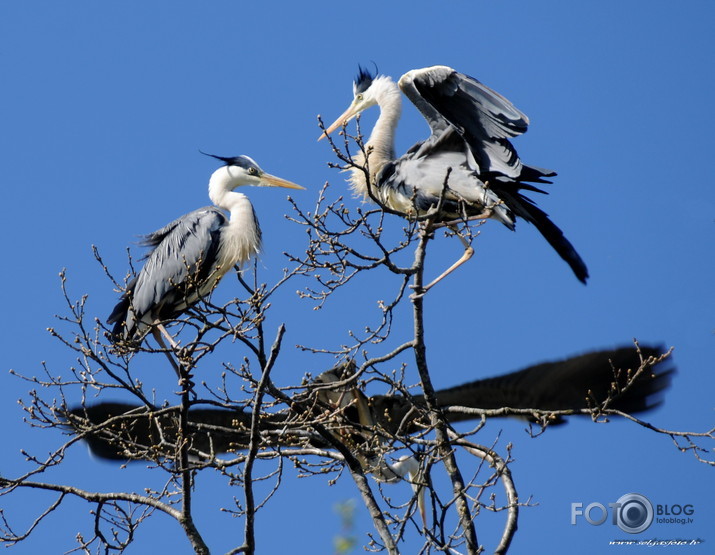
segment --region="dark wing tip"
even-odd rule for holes
[[[628,413],[637,413],[652,410],[663,404],[665,391],[670,387],[673,378],[677,371],[672,362],[671,354],[659,361],[659,359],[669,351],[663,346],[639,346],[640,354],[643,358],[646,365],[645,371],[637,378],[623,394],[615,396],[614,401],[610,407]],[[628,369],[633,371],[639,368],[641,363],[637,350],[633,348],[622,348],[619,354],[621,361],[615,355],[611,361],[615,369]],[[627,376],[616,375],[615,379],[618,386],[629,378]],[[651,358],[654,362],[648,363]]]

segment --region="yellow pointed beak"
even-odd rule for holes
[[[358,112],[355,108],[354,102],[350,107],[333,122],[329,127],[325,129],[324,133],[319,136],[318,141],[319,141],[334,131],[338,128],[343,126],[356,116]]]
[[[300,190],[305,190],[305,188],[292,182],[283,179],[266,173],[260,176],[261,184],[265,186],[279,187]]]

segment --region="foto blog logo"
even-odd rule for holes
[[[611,524],[616,525],[625,533],[636,534],[644,531],[652,524],[654,517],[654,511],[652,503],[643,495],[636,493],[630,493],[622,496],[614,503],[608,503],[611,513]],[[582,503],[571,503],[571,524],[575,526],[578,517],[583,517],[590,525],[602,525],[608,518],[608,509],[601,503],[593,502],[584,507]]]

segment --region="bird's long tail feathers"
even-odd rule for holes
[[[572,244],[564,235],[561,229],[552,222],[547,214],[536,206],[531,200],[518,192],[500,190],[498,194],[503,199],[505,203],[516,215],[533,224],[564,261],[570,266],[574,274],[582,283],[586,283],[589,276],[588,270],[584,262]]]
[[[136,286],[138,278],[135,276],[127,285],[119,300],[108,317],[106,322],[114,327],[108,337],[112,343],[116,344],[133,336],[135,324],[131,308],[133,292]]]
[[[127,315],[130,309],[130,300],[127,295],[123,295],[120,300],[114,308],[107,320],[108,324],[113,325],[112,331],[109,335],[110,340],[115,344],[124,339],[127,334],[125,330],[126,325]]]

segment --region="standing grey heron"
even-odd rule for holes
[[[551,183],[544,178],[556,175],[553,171],[523,164],[509,139],[527,132],[529,118],[505,98],[473,78],[445,66],[435,66],[406,72],[396,85],[389,76],[375,75],[361,67],[353,85],[354,98],[348,109],[325,130],[319,140],[346,124],[364,110],[377,104],[381,112],[365,145],[366,158],[362,151],[354,159],[357,166],[368,166],[369,185],[361,167],[352,167],[351,186],[357,194],[377,201],[388,208],[406,215],[424,215],[441,204],[439,221],[448,225],[456,220],[494,218],[513,230],[518,216],[533,224],[556,251],[569,265],[578,279],[585,284],[588,276],[586,265],[563,233],[533,201],[522,194],[521,190],[546,193],[531,183]],[[430,126],[431,134],[426,140],[416,143],[402,157],[396,158],[394,145],[395,133],[401,111],[401,91],[412,101]],[[474,251],[463,239],[466,250],[462,258],[430,286],[470,258]]]
[[[236,265],[242,265],[259,252],[261,247],[261,232],[255,212],[248,198],[233,189],[245,185],[281,187],[293,189],[305,189],[300,186],[264,172],[249,156],[224,157],[209,155],[225,163],[211,175],[209,182],[209,197],[214,205],[201,208],[182,216],[160,229],[144,237],[142,244],[153,249],[146,255],[144,265],[137,276],[132,279],[107,320],[113,327],[110,337],[113,342],[141,340],[150,329],[161,346],[165,348],[160,333],[176,348],[173,339],[161,323],[175,318],[210,293],[226,272]],[[174,368],[178,371],[173,359],[169,357]]]

